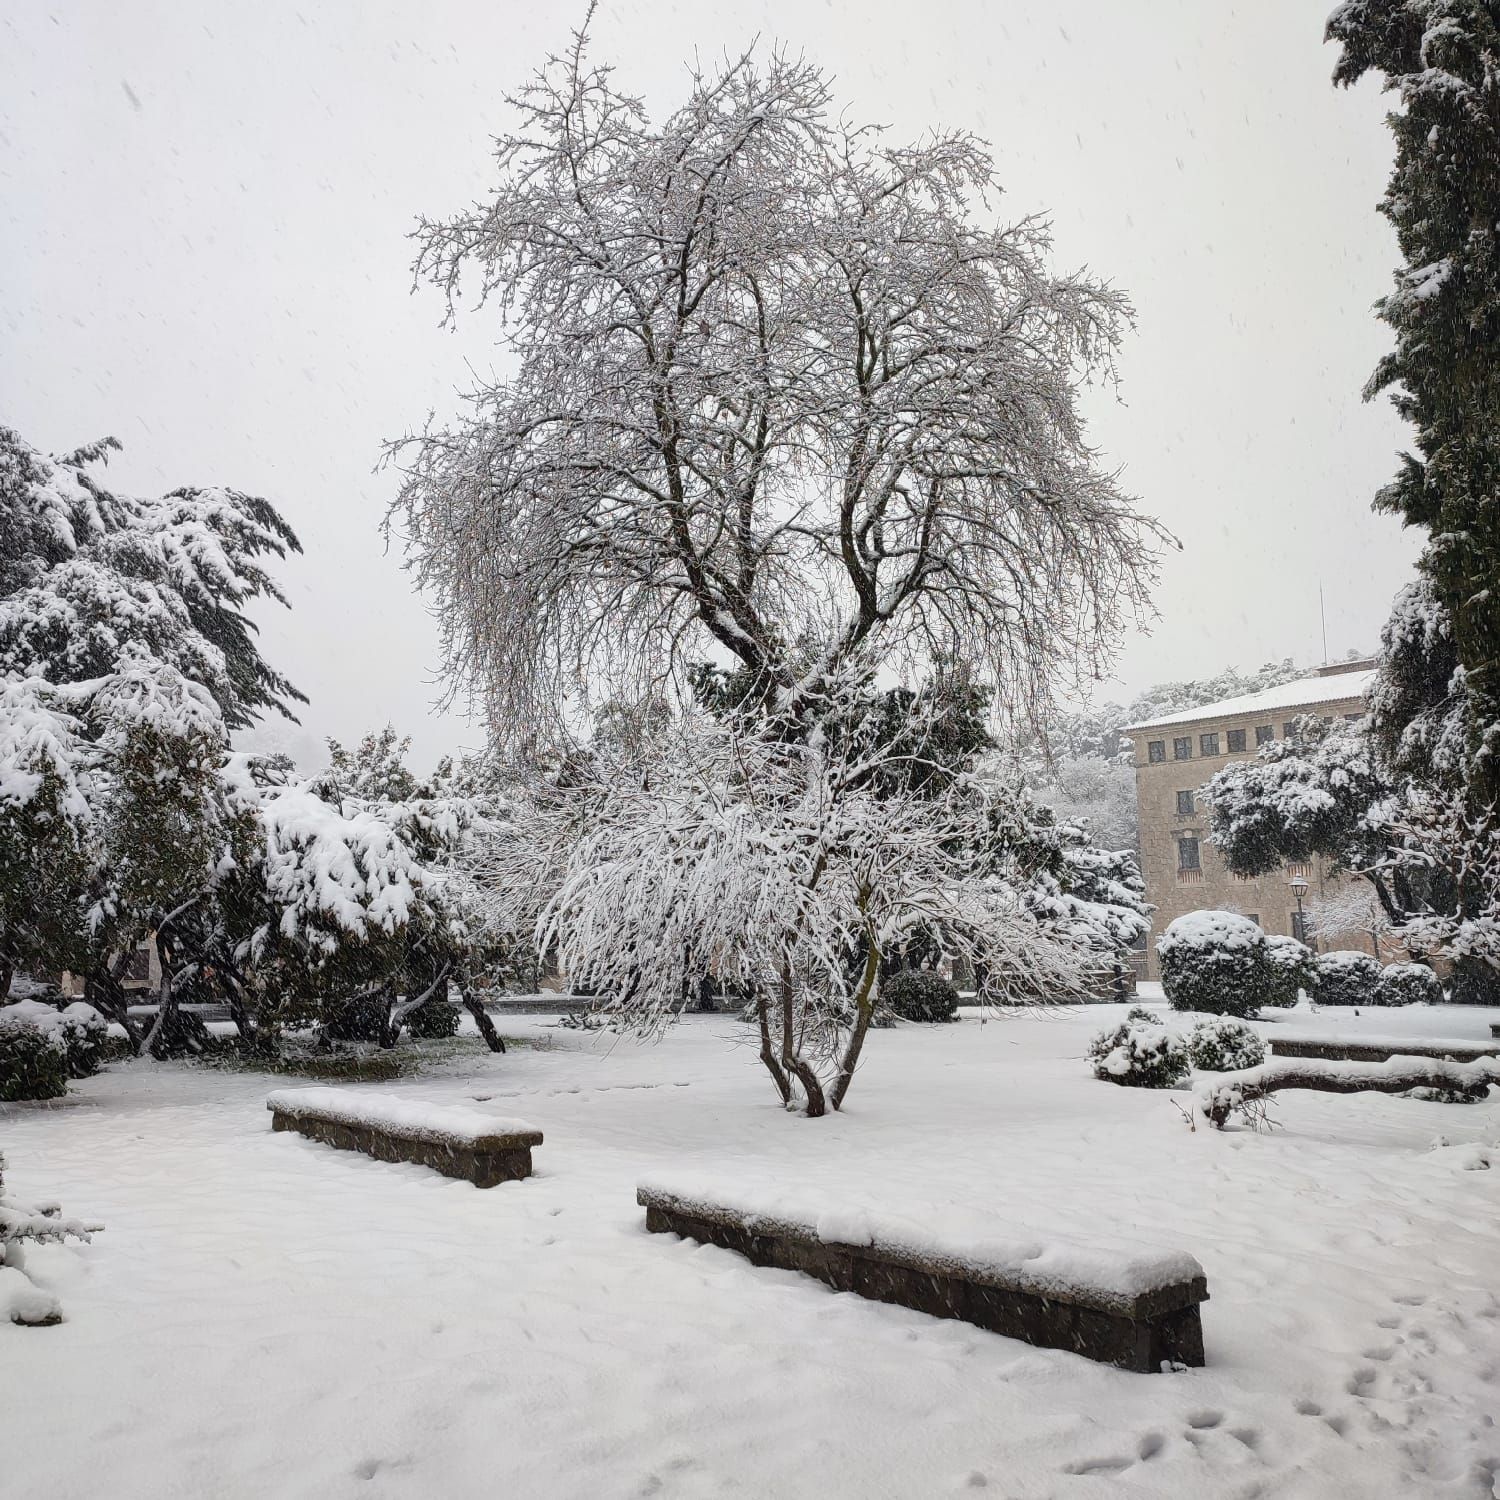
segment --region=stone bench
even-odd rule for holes
[[[277,1091],[267,1098],[274,1131],[294,1131],[335,1148],[358,1151],[381,1161],[416,1163],[484,1189],[532,1175],[531,1147],[542,1144],[543,1134],[524,1121],[498,1118],[476,1110],[434,1104],[367,1089],[309,1088]]]
[[[1131,1371],[1154,1372],[1170,1366],[1202,1366],[1205,1361],[1199,1306],[1209,1296],[1201,1265],[1186,1254],[1118,1253],[1029,1241],[999,1242],[990,1234],[937,1240],[917,1225],[889,1222],[873,1226],[852,1215],[839,1219],[813,1209],[784,1206],[779,1194],[764,1196],[761,1207],[743,1193],[650,1180],[637,1188],[649,1232],[668,1232],[740,1253],[755,1265],[800,1271],[842,1291],[945,1318],[954,1318],[1044,1348],[1066,1350]]]
[[[1359,1038],[1335,1036],[1284,1036],[1273,1034],[1267,1039],[1271,1054],[1279,1058],[1305,1058],[1373,1062],[1384,1062],[1396,1055],[1470,1062],[1486,1057],[1500,1056],[1500,1044],[1467,1039],[1435,1039],[1418,1037],[1372,1036]]]

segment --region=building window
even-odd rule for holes
[[[1153,763],[1160,763],[1165,761],[1165,741],[1161,740],[1148,741],[1148,762]]]
[[[1203,756],[1217,756],[1219,752],[1219,736],[1217,732],[1199,734],[1199,753]]]
[[[1173,760],[1186,760],[1191,758],[1192,750],[1191,736],[1174,737],[1173,744]]]
[[[1176,811],[1179,816],[1192,815],[1195,811],[1195,799],[1193,790],[1179,790],[1176,794]]]
[[[1244,752],[1246,748],[1246,731],[1242,729],[1232,729],[1227,732],[1227,749],[1228,753]]]
[[[1178,840],[1179,872],[1201,871],[1199,838],[1194,837],[1183,837]]]
[[[1270,725],[1256,726],[1255,735],[1256,746],[1260,746],[1275,739],[1274,726]]]
[[[1283,727],[1283,739],[1288,740],[1299,739],[1298,720],[1284,722]]]
[[[1347,713],[1342,716],[1346,722],[1357,723],[1361,721],[1365,716],[1360,713]]]
[[[1259,927],[1260,924],[1260,917],[1258,913],[1248,914],[1247,919]]]

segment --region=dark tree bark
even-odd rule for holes
[[[490,1051],[503,1054],[506,1050],[505,1044],[480,1000],[466,985],[461,988],[462,1003],[474,1020],[481,1035]]]

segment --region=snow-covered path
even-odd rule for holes
[[[106,1222],[92,1246],[33,1251],[31,1268],[62,1296],[69,1320],[51,1331],[0,1327],[0,1490],[9,1500],[174,1497],[771,1497],[1080,1496],[1491,1497],[1500,1463],[1500,1169],[1500,1102],[1465,1108],[1389,1098],[1285,1096],[1274,1134],[1188,1132],[1172,1098],[1093,1082],[1080,1059],[1089,1034],[1116,1013],[1103,1007],[1076,1014],[877,1033],[845,1115],[814,1123],[779,1113],[737,1022],[692,1017],[655,1047],[513,1022],[548,1046],[473,1056],[396,1091],[530,1119],[546,1133],[533,1180],[482,1192],[416,1167],[392,1166],[269,1131],[266,1078],[175,1066],[121,1066],[82,1084],[65,1106],[0,1106],[9,1187]],[[1207,1270],[1206,1370],[1141,1377],[850,1296],[644,1229],[633,1186],[644,1170],[676,1165],[733,1175],[737,1167],[907,1212],[981,1206],[1039,1236],[1109,1231],[1196,1254]],[[1429,1012],[1431,1034],[1484,1035],[1485,1013]]]

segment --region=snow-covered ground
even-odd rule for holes
[[[1283,1095],[1275,1133],[1189,1131],[1170,1094],[1120,1089],[1091,1079],[1081,1058],[1089,1035],[1121,1011],[1086,1011],[876,1033],[844,1115],[812,1122],[777,1111],[742,1026],[726,1017],[691,1017],[656,1047],[512,1018],[505,1030],[538,1043],[497,1057],[476,1048],[432,1075],[376,1088],[532,1121],[546,1133],[534,1179],[489,1191],[272,1132],[263,1099],[281,1080],[174,1065],[115,1066],[54,1106],[0,1106],[8,1189],[106,1222],[92,1245],[34,1249],[31,1270],[62,1297],[69,1321],[47,1330],[0,1327],[0,1491],[6,1498],[401,1497],[933,1497],[977,1491],[1008,1497],[1492,1497],[1500,1450],[1500,1098],[1470,1108],[1375,1096]],[[1207,1369],[1141,1377],[862,1299],[644,1229],[634,1183],[657,1169],[764,1177],[771,1172],[829,1202],[917,1215],[980,1208],[1033,1237],[1099,1235],[1193,1253],[1208,1272]],[[1483,1038],[1490,1013],[1439,1008],[1316,1020]]]

